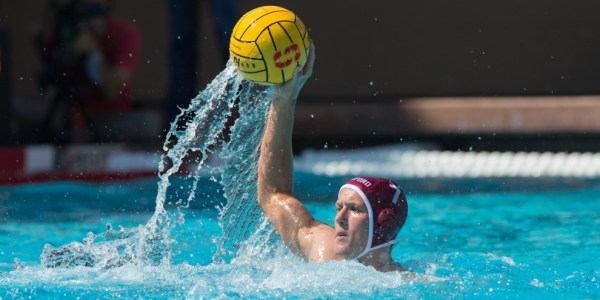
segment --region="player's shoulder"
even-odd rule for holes
[[[311,226],[302,229],[299,235],[300,244],[307,259],[312,262],[320,262],[334,259],[333,248],[333,243],[335,235],[335,231],[333,227],[318,220],[314,220]]]

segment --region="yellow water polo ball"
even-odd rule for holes
[[[290,10],[276,6],[263,6],[253,9],[242,16],[233,29],[230,41],[230,58],[235,65],[239,74],[245,78],[261,85],[275,85],[288,81],[293,77],[295,69],[299,66],[303,66],[306,62],[310,43],[307,30],[302,21]]]

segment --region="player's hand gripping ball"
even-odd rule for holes
[[[233,29],[230,41],[230,56],[237,69],[238,73],[246,79],[262,85],[274,85],[286,82],[291,79],[297,67],[305,64],[308,56],[310,41],[306,27],[300,19],[291,11],[277,6],[264,6],[252,10],[242,16]]]

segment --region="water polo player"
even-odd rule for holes
[[[355,259],[364,265],[371,266],[380,271],[391,271],[402,270],[401,266],[391,258],[391,249],[397,234],[404,224],[407,216],[407,202],[403,191],[393,182],[386,179],[363,177],[353,178],[340,188],[337,200],[335,223],[333,227],[315,219],[293,193],[293,171],[292,134],[295,104],[300,90],[312,74],[315,57],[314,45],[311,43],[309,58],[304,68],[298,67],[293,78],[286,83],[274,86],[273,98],[262,141],[258,170],[258,202],[286,244],[295,253],[311,262],[321,262],[329,260]]]

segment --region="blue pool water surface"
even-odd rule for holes
[[[260,210],[255,200],[258,150],[271,90],[255,86],[237,76],[234,65],[230,63],[176,118],[166,136],[158,169],[159,178],[100,184],[55,182],[0,187],[0,298],[285,298],[406,298],[410,299],[465,298],[600,298],[600,217],[599,185],[597,180],[585,180],[576,188],[556,190],[566,185],[559,181],[548,184],[536,179],[478,181],[460,180],[440,182],[429,178],[397,181],[408,194],[409,216],[392,254],[409,272],[380,273],[353,261],[331,262],[316,264],[307,263],[290,254]],[[339,186],[349,179],[297,172],[295,180],[297,196],[317,218],[332,225],[334,204]],[[523,182],[537,187],[536,192],[523,192]],[[179,171],[183,165],[193,168],[187,173]],[[233,126],[227,123],[232,116],[237,116]],[[208,159],[216,158],[216,163],[211,166]],[[228,131],[228,139],[223,138],[223,131]]]
[[[600,297],[600,189],[597,184],[586,188],[529,193],[502,191],[480,193],[448,194],[411,192],[411,182],[404,183],[409,203],[409,217],[392,255],[412,272],[408,273],[380,273],[354,262],[305,263],[288,252],[266,221],[259,221],[256,241],[241,245],[236,257],[226,262],[215,262],[216,241],[222,234],[215,206],[224,201],[218,192],[218,185],[211,180],[200,179],[201,194],[185,212],[185,223],[173,230],[173,254],[171,262],[155,266],[128,264],[112,268],[87,267],[45,268],[39,262],[45,242],[57,246],[83,240],[89,232],[101,234],[109,223],[114,228],[134,228],[146,222],[154,210],[155,178],[100,184],[61,182],[40,183],[0,188],[0,298],[107,298],[130,297],[156,298],[169,297],[200,298],[268,298],[277,297],[300,298],[480,298],[567,298],[592,299]],[[297,174],[297,194],[317,218],[332,224],[337,187],[347,179]],[[174,183],[185,187],[187,179],[175,178]]]

